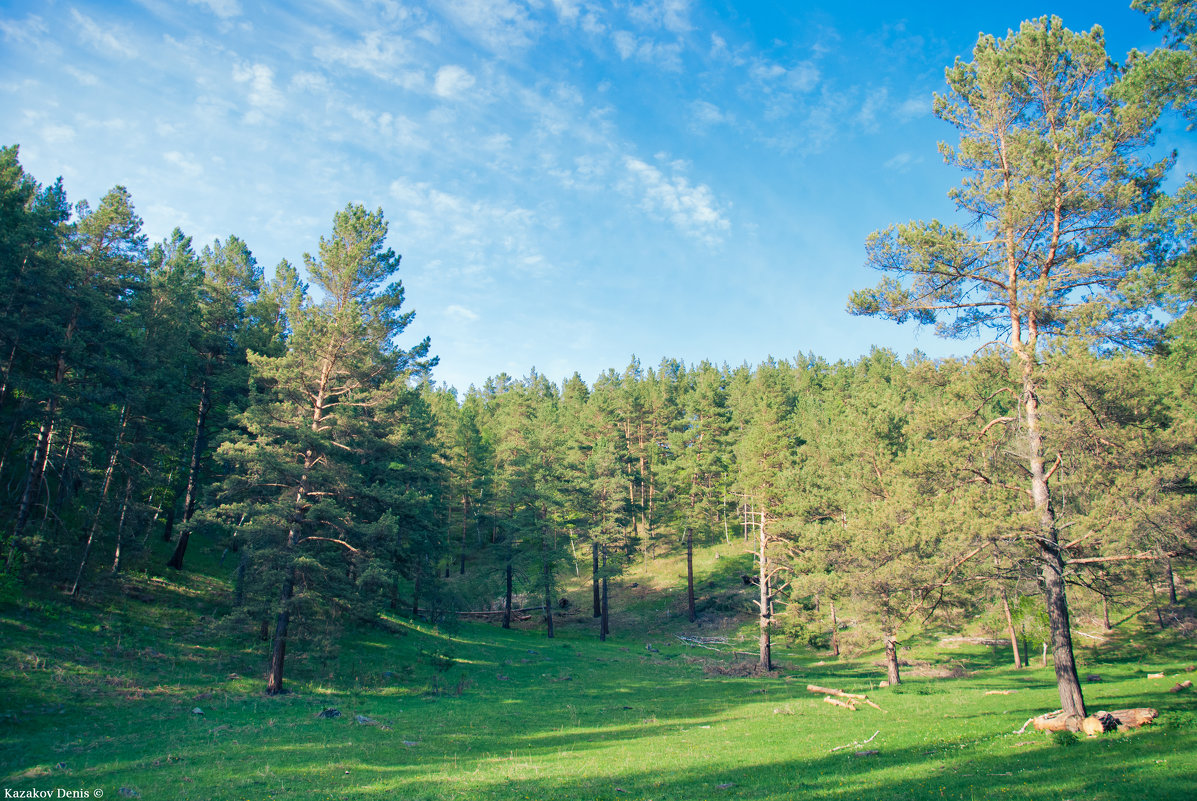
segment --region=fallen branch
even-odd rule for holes
[[[860,694],[847,693],[838,689],[821,687],[814,685],[807,685],[807,690],[811,692],[832,696],[849,699],[854,703],[861,702],[887,714],[886,710],[882,709],[880,706],[868,699],[866,695]],[[855,710],[855,706],[851,707]]]
[[[859,741],[848,744],[835,747],[829,750],[829,754],[839,750],[865,745],[871,742],[879,733],[878,729],[871,737],[864,741]]]
[[[1013,733],[1021,735],[1021,734],[1025,733],[1026,728],[1034,722],[1037,718],[1033,717],[1027,720],[1020,729]],[[1062,709],[1059,709],[1040,717],[1046,717],[1053,716],[1063,711]]]
[[[827,703],[846,708],[852,711],[856,711],[855,705],[849,701],[845,701],[839,700],[830,696],[826,696],[822,699]]]
[[[673,635],[678,639],[687,645],[694,647],[699,647],[711,650],[720,651],[715,645],[725,645],[729,642],[726,637],[712,637],[708,638],[678,635]]]
[[[1008,690],[994,690],[986,691],[984,695],[1009,695],[1016,691],[1007,689]]]

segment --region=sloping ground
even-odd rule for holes
[[[687,647],[672,636],[674,623],[631,633],[631,613],[608,643],[598,643],[584,614],[551,642],[538,631],[507,631],[480,623],[441,628],[398,620],[393,634],[374,628],[350,631],[333,656],[290,655],[293,693],[273,699],[261,695],[264,646],[220,640],[211,625],[222,587],[199,575],[136,578],[103,606],[69,606],[56,599],[27,599],[1,610],[0,788],[103,792],[105,798],[206,799],[741,799],[978,798],[1192,799],[1197,782],[1197,705],[1192,694],[1165,692],[1197,657],[1197,649],[1142,630],[1080,656],[1083,671],[1103,676],[1085,688],[1091,709],[1154,705],[1163,713],[1155,726],[1062,747],[1042,734],[1012,734],[1028,717],[1057,707],[1051,670],[989,667],[1005,657],[984,646],[961,646],[937,657],[958,661],[969,675],[955,679],[915,678],[898,688],[876,690],[874,658],[823,664],[807,652],[777,654],[786,669],[773,678],[711,676],[704,663],[731,656]],[[641,607],[646,620],[684,603],[674,579],[640,581],[624,591],[625,610]],[[808,683],[867,693],[886,711],[837,709],[806,690]],[[339,717],[316,717],[326,707],[339,710]],[[992,689],[1014,689],[1010,695],[985,695]]]

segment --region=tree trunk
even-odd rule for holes
[[[893,636],[886,636],[885,641],[885,646],[887,673],[887,678],[891,686],[896,686],[901,684],[901,680],[897,655],[898,643]]]
[[[1017,670],[1023,668],[1018,641],[1011,610],[1006,592],[1003,588],[1001,592],[1001,598],[1005,617],[1007,624],[1007,630],[1013,652],[1014,661],[1014,665]]]
[[[596,541],[592,543],[592,583],[593,605],[593,617],[598,618],[602,616],[599,569],[599,543]]]
[[[605,573],[606,565],[606,554],[604,550],[602,554],[602,564],[603,574],[601,580],[601,605],[600,628],[600,641],[604,641],[609,633],[609,608],[608,579]]]
[[[767,534],[764,511],[761,515],[758,558],[759,570],[759,604],[760,608],[759,625],[759,662],[762,668],[767,671],[772,670],[770,629],[771,617],[771,603],[769,563],[767,557]]]
[[[694,585],[693,556],[693,531],[692,527],[687,527],[686,532],[687,560],[687,600],[688,618],[691,623],[696,622],[696,615]]]
[[[838,622],[834,599],[833,597],[829,602],[830,606],[831,621],[832,625],[831,632],[831,645],[834,656],[840,657],[840,645],[838,635]]]
[[[513,585],[513,566],[509,555],[505,570],[505,575],[506,583],[504,609],[502,628],[510,630],[511,624]]]
[[[293,565],[288,568],[282,585],[280,597],[280,607],[277,617],[272,645],[266,692],[269,695],[276,695],[284,692],[283,685],[284,663],[290,618],[289,606],[293,596],[295,576],[295,569]]]
[[[459,569],[459,575],[465,575],[467,544],[467,522],[470,511],[468,494],[462,493],[463,515],[461,525],[461,547]]]
[[[206,445],[206,423],[210,408],[210,389],[211,361],[209,360],[206,369],[206,375],[201,387],[201,396],[197,414],[193,443],[184,498],[182,520],[183,524],[175,550],[166,565],[177,570],[182,570],[184,556],[188,545],[190,530],[188,524],[194,513],[199,487],[200,464]]]
[[[1042,563],[1042,581],[1050,629],[1058,692],[1062,708],[1066,714],[1086,718],[1085,706],[1074,658],[1064,572],[1064,562],[1058,542],[1056,520],[1049,488],[1049,472],[1045,471],[1044,448],[1040,426],[1038,396],[1033,373],[1035,365],[1034,348],[1032,344],[1029,349],[1019,349],[1018,354],[1022,360],[1022,398],[1025,411],[1025,423],[1031,480],[1031,495],[1039,520],[1039,529],[1036,543]]]
[[[1104,630],[1108,632],[1112,630],[1113,626],[1112,626],[1109,614],[1108,600],[1106,596],[1102,594],[1102,602],[1103,620]]]
[[[25,527],[41,484],[43,468],[48,451],[50,434],[54,423],[59,396],[59,389],[65,379],[67,368],[66,356],[77,325],[80,307],[76,304],[73,308],[64,336],[64,343],[56,358],[55,373],[43,420],[31,458],[30,466],[18,505],[13,534],[6,559],[7,566],[11,569],[23,541]]]
[[[75,600],[78,596],[81,586],[81,581],[91,549],[98,531],[102,511],[119,456],[126,421],[127,405],[121,408],[119,428],[110,457],[100,495],[92,520],[85,546],[70,597]]]
[[[126,481],[126,487],[118,519],[114,557],[111,571],[114,576],[120,572],[122,565],[122,554],[123,534],[128,514],[133,487],[133,480],[132,475],[128,475]]]
[[[413,580],[413,593],[412,610],[411,614],[413,619],[417,618],[419,613],[419,605],[421,590],[421,584],[422,568],[418,563]]]
[[[551,567],[546,557],[544,568],[544,594],[545,612],[547,627],[547,637],[551,639],[555,637],[554,626],[554,606],[552,600],[552,578]]]
[[[1170,604],[1175,605],[1178,603],[1178,599],[1174,574],[1171,559],[1166,557],[1164,561],[1169,593]]]

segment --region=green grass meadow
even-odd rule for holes
[[[228,596],[220,582],[194,573],[131,576],[102,600],[72,606],[57,598],[27,598],[0,608],[0,786],[6,791],[67,791],[82,797],[257,801],[261,799],[829,799],[1197,799],[1197,695],[1166,692],[1197,658],[1195,645],[1142,625],[1097,649],[1080,648],[1081,669],[1103,678],[1084,687],[1090,710],[1151,706],[1162,712],[1156,723],[1132,732],[1071,740],[1015,731],[1030,717],[1059,707],[1051,668],[1006,668],[1006,651],[980,646],[946,648],[931,644],[904,654],[913,660],[958,666],[961,678],[921,678],[913,668],[898,688],[877,688],[884,673],[877,654],[837,661],[806,649],[774,650],[781,669],[771,678],[714,675],[742,657],[686,646],[672,634],[710,632],[680,624],[675,564],[665,563],[662,583],[649,574],[617,599],[648,621],[631,636],[627,617],[616,617],[616,636],[599,643],[580,583],[573,614],[562,616],[558,638],[481,623],[432,624],[396,619],[393,633],[372,627],[351,628],[332,655],[289,654],[290,694],[263,696],[266,644],[214,642],[210,622],[221,613],[210,598]],[[808,683],[867,693],[886,711],[838,709],[805,690]],[[742,620],[723,622],[734,648],[751,650],[753,642],[734,645]],[[337,718],[316,717],[326,707],[340,710]]]

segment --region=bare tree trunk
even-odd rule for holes
[[[599,543],[596,541],[592,543],[592,583],[593,605],[593,617],[598,618],[602,616],[602,612],[599,571]]]
[[[126,477],[126,487],[118,519],[114,557],[111,571],[114,576],[120,572],[122,565],[122,555],[123,533],[128,513],[133,487],[133,479],[131,474]]]
[[[1001,598],[1005,617],[1007,624],[1007,630],[1013,652],[1015,669],[1020,669],[1023,667],[1015,628],[1011,610],[1005,589],[1001,590]]]
[[[1169,592],[1169,600],[1172,605],[1176,605],[1178,601],[1175,578],[1172,566],[1171,558],[1166,557],[1164,563]]]
[[[600,629],[600,641],[604,641],[609,633],[609,608],[608,579],[605,574],[606,562],[606,555],[605,550],[602,554],[602,562],[603,574],[601,580],[601,606]]]
[[[831,621],[832,625],[831,632],[831,645],[833,653],[837,658],[840,656],[840,644],[838,636],[838,622],[834,599],[832,597],[829,602],[830,606]]]
[[[98,500],[74,583],[70,595],[72,599],[77,599],[81,586],[81,582],[88,558],[98,530],[102,511],[119,456],[124,431],[126,424],[127,405],[121,409],[118,431],[106,470],[100,496]]]
[[[201,389],[201,397],[196,419],[195,431],[184,498],[182,519],[183,524],[176,547],[166,566],[181,570],[185,553],[188,545],[190,530],[188,524],[194,512],[198,493],[200,464],[206,445],[206,422],[211,407],[210,392],[211,360],[206,367],[206,374]]]
[[[551,639],[555,637],[554,626],[554,607],[552,599],[552,580],[551,567],[546,558],[543,571],[544,575],[544,594],[545,612],[547,627],[547,637]]]
[[[891,686],[898,686],[901,682],[897,653],[898,643],[893,636],[885,636],[885,646],[887,673],[887,679]]]
[[[759,661],[762,668],[767,671],[772,670],[771,655],[771,636],[770,627],[772,606],[771,608],[770,575],[767,548],[767,536],[765,515],[762,511],[761,516],[758,559],[759,571],[759,599],[758,603],[760,608],[759,625]]]
[[[1102,602],[1103,620],[1104,630],[1108,632],[1112,630],[1113,626],[1112,626],[1109,613],[1108,600],[1106,596],[1102,594]]]
[[[461,523],[461,546],[459,570],[459,575],[465,575],[467,544],[467,521],[470,513],[469,498],[467,493],[463,492],[462,497],[463,511],[463,515]]]
[[[693,554],[693,527],[686,527],[687,562],[687,600],[688,618],[691,623],[696,622],[696,615],[694,585]]]
[[[290,618],[290,602],[292,601],[296,574],[294,564],[288,568],[283,581],[280,596],[280,605],[276,621],[271,652],[266,691],[269,696],[284,693],[283,681],[285,656]]]
[[[1058,692],[1063,713],[1086,718],[1085,706],[1074,657],[1064,571],[1065,565],[1058,541],[1056,521],[1049,489],[1049,472],[1045,471],[1043,442],[1040,427],[1038,399],[1033,373],[1034,355],[1020,351],[1023,362],[1023,399],[1031,481],[1031,494],[1039,519],[1039,530],[1036,542],[1042,565],[1042,579],[1050,629]]]
[[[502,627],[509,630],[511,626],[513,586],[513,568],[510,554],[509,552],[505,570],[506,585],[503,620]]]

